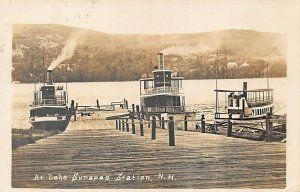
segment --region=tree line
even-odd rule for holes
[[[143,77],[150,77],[154,67],[158,65],[157,50],[155,47],[142,48],[106,47],[100,47],[78,46],[72,58],[65,61],[58,67],[54,69],[54,78],[56,82],[64,82],[67,77],[67,81],[76,82],[115,81],[133,81],[138,80]],[[286,77],[286,60],[280,59],[272,62],[259,58],[244,58],[227,50],[217,50],[222,57],[217,58],[213,55],[217,52],[209,52],[187,55],[170,54],[165,56],[165,67],[179,73],[186,79],[214,79],[217,75],[219,79],[239,78],[259,78],[266,77],[267,72],[270,77]],[[24,50],[24,57],[13,57],[13,66],[12,77],[13,81],[19,81],[24,83],[43,82],[44,80],[45,70],[61,51],[62,46],[44,50],[35,46]],[[229,69],[226,64],[231,61],[237,61],[237,67]],[[243,62],[247,62],[250,66],[244,67],[240,66]]]

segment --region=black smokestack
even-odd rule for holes
[[[47,81],[48,85],[52,85],[53,84],[52,71],[51,69],[47,69]]]
[[[158,59],[159,65],[159,69],[164,69],[164,56],[162,51],[158,53]]]

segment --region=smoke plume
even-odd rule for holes
[[[82,34],[81,30],[76,32],[74,32],[67,41],[66,45],[65,46],[62,50],[60,55],[52,62],[48,68],[48,70],[52,70],[67,59],[71,58],[73,55],[78,42],[78,40]]]

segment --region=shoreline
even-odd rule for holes
[[[22,146],[29,144],[33,144],[34,143],[38,140],[46,138],[54,135],[60,133],[60,131],[56,130],[49,130],[51,131],[43,130],[36,130],[31,128],[29,129],[22,129],[12,128],[12,150],[15,150]]]

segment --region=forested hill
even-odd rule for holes
[[[44,68],[49,66],[51,62],[57,58],[71,35],[80,31],[80,35],[73,56],[65,61],[54,69],[54,73],[56,81],[64,81],[65,73],[68,73],[68,81],[117,81],[138,80],[143,76],[147,76],[151,75],[152,69],[158,65],[157,60],[157,52],[161,51],[162,41],[162,35],[154,35],[134,34],[130,35],[116,34],[109,34],[90,30],[51,24],[35,25],[23,24],[13,25],[13,69],[12,73],[13,81],[28,82],[43,81]],[[269,76],[274,77],[282,77],[286,76],[286,38],[284,34],[260,32],[249,30],[223,30],[225,31],[185,34],[167,34],[163,35],[163,51],[165,54],[165,66],[173,71],[177,71],[187,79],[202,79],[215,78],[216,66],[219,68],[219,78],[244,78],[265,77],[266,71],[267,61],[269,66]],[[43,54],[44,56],[44,67],[43,64]]]

